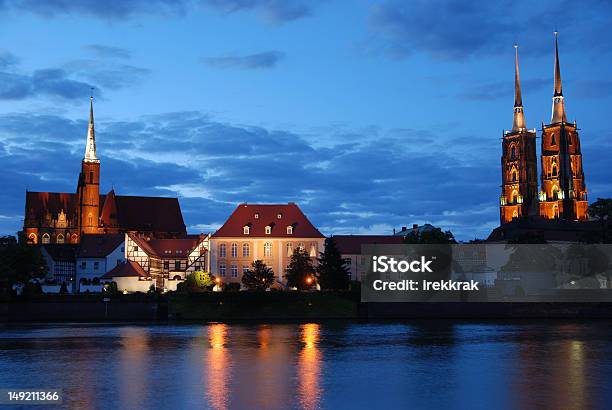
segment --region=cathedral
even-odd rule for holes
[[[500,202],[500,221],[502,225],[515,219],[530,216],[538,216],[544,220],[585,221],[588,217],[588,207],[587,192],[582,165],[582,158],[577,123],[569,123],[565,111],[559,60],[557,33],[555,35],[554,89],[551,120],[548,125],[542,124],[541,139],[541,159],[540,189],[538,192],[536,141],[536,130],[527,128],[522,102],[518,58],[518,46],[515,46],[515,84],[514,117],[512,129],[503,133],[502,140],[502,180]]]
[[[28,243],[35,244],[79,244],[82,234],[96,234],[133,232],[146,237],[167,238],[182,237],[187,234],[179,203],[177,198],[129,196],[119,196],[112,190],[105,195],[100,195],[100,161],[97,156],[94,123],[93,96],[90,100],[90,112],[86,146],[75,193],[35,192],[26,191],[25,212],[23,232]]]

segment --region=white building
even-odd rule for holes
[[[76,259],[76,280],[78,292],[91,291],[101,291],[100,280],[102,276],[117,266],[125,261],[125,234],[96,234],[94,235],[83,235],[80,244]]]
[[[370,260],[366,260],[366,256],[362,254],[362,245],[398,245],[403,243],[403,236],[379,235],[334,235],[333,238],[337,248],[345,262],[345,266],[350,269],[350,280],[361,281],[365,280]]]

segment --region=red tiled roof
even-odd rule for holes
[[[290,237],[301,238],[322,238],[324,237],[312,224],[297,205],[293,203],[287,204],[240,204],[230,216],[223,226],[213,234],[213,237],[281,237],[286,238]],[[272,230],[270,235],[265,234],[265,226],[271,226]],[[249,235],[244,234],[244,225],[248,225],[250,229]],[[287,226],[293,226],[293,234],[287,234]]]
[[[404,239],[402,236],[380,235],[334,235],[333,238],[337,247],[341,254],[347,255],[354,254],[361,254],[361,245],[382,244],[402,244]]]
[[[121,263],[101,277],[103,279],[111,279],[115,277],[148,277],[148,276],[142,267],[136,262],[129,260],[128,259],[125,263]]]
[[[87,234],[82,236],[77,257],[82,258],[104,258],[112,252],[124,242],[125,236],[124,234],[107,234],[91,235]]]
[[[191,235],[183,238],[173,239],[155,239],[147,240],[132,234],[130,234],[130,238],[136,242],[144,252],[151,256],[156,256],[160,258],[170,258],[174,259],[179,258],[187,258],[190,252],[196,247],[199,242],[199,236]]]
[[[112,190],[108,195],[100,195],[100,216],[106,224],[110,225],[111,213],[116,219],[116,227],[124,231],[173,232],[171,233],[187,234],[178,198],[131,196],[125,196],[115,195]],[[68,222],[77,217],[78,195],[73,193],[28,192],[26,194],[26,217],[25,226],[36,226],[39,221],[43,221],[48,212],[54,219],[62,209],[66,213]],[[106,203],[106,198],[115,203]]]

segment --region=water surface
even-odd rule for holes
[[[11,326],[0,329],[0,388],[63,388],[65,408],[185,409],[194,408],[226,409],[345,408],[460,408],[464,409],[545,408],[565,409],[612,408],[612,327],[606,322],[467,323],[433,321],[395,324],[322,323],[286,324],[130,325],[92,325],[76,324]]]

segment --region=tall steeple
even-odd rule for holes
[[[519,67],[518,58],[518,45],[515,45],[515,90],[514,113],[514,117],[513,122],[512,131],[518,131],[526,129],[526,125],[523,108],[521,91],[520,82]]]
[[[551,123],[552,124],[563,122],[567,122],[567,119],[564,107],[564,98],[562,92],[562,83],[561,79],[559,58],[558,49],[558,32],[556,31],[554,32],[555,38],[555,56],[554,79],[554,90]]]
[[[84,158],[83,162],[94,163],[99,163],[99,159],[97,158],[96,151],[95,133],[94,124],[93,101],[93,94],[90,98],[90,112],[88,130],[86,149]]]

